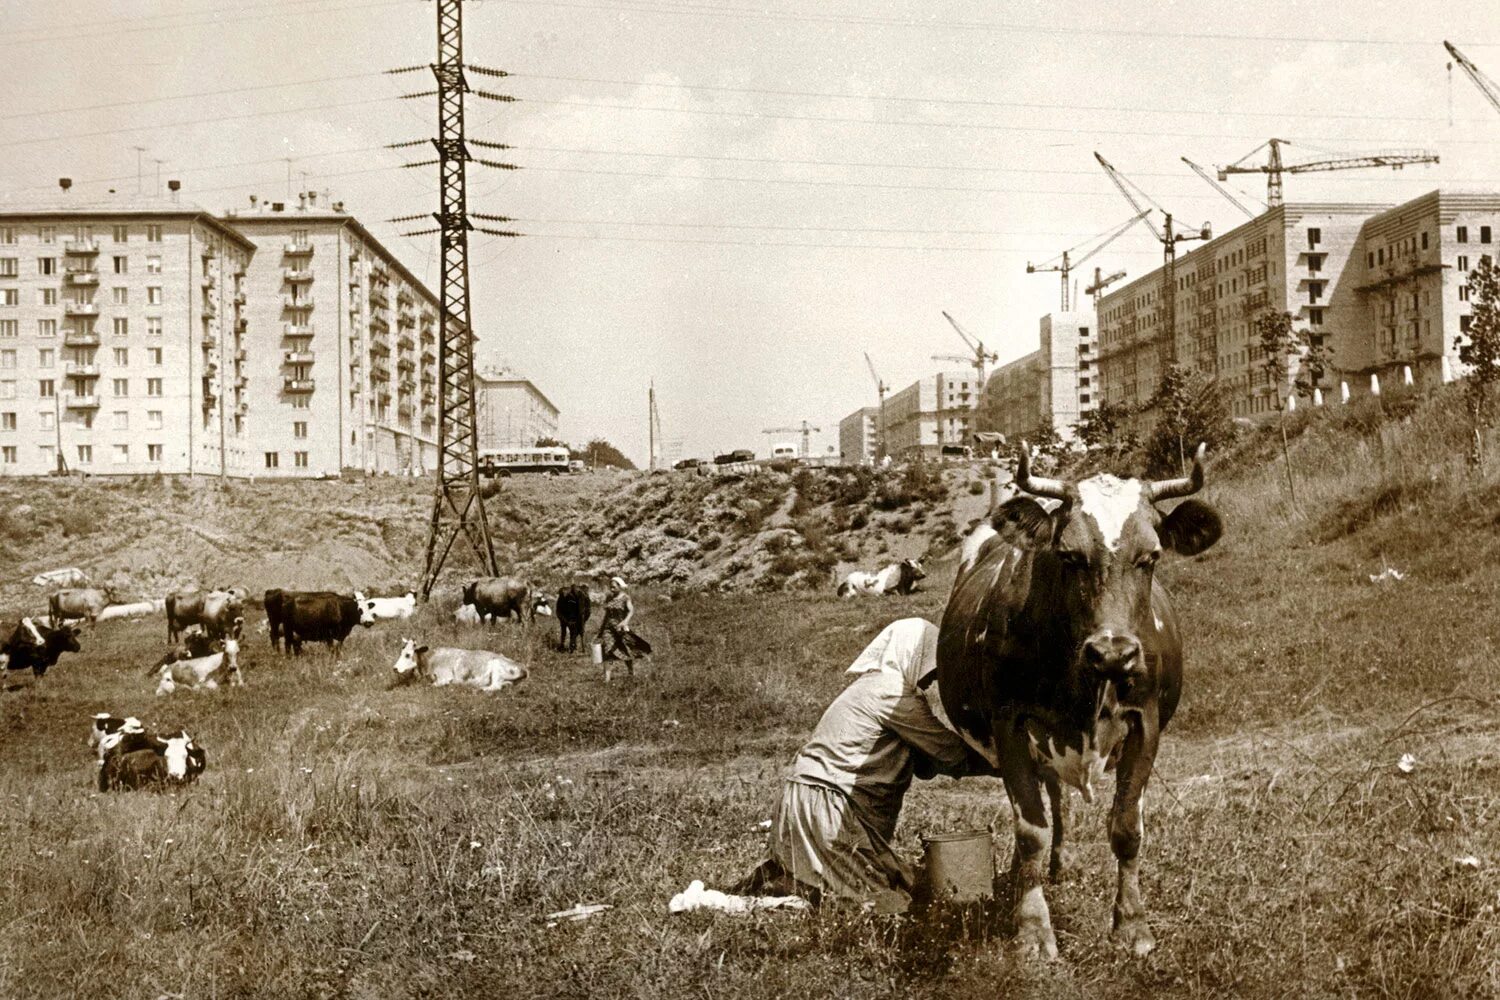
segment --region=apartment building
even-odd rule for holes
[[[871,465],[879,458],[879,433],[880,407],[872,406],[858,409],[841,420],[839,426],[839,448],[841,463]]]
[[[540,389],[529,379],[504,369],[494,369],[476,373],[476,412],[480,449],[533,447],[541,439],[558,439],[560,411]]]
[[[244,350],[243,280],[255,246],[202,208],[153,199],[107,203],[63,202],[46,207],[0,208],[0,475],[45,475],[61,467],[97,474],[189,473],[246,475],[246,426],[230,371]]]
[[[885,403],[885,446],[888,454],[898,457],[938,458],[946,447],[961,447],[967,444],[971,433],[975,430],[975,411],[979,402],[977,379],[973,372],[946,372],[928,376],[889,396]]]
[[[1001,433],[1011,440],[1031,434],[1047,420],[1043,407],[1043,385],[1047,380],[1042,353],[1039,349],[996,368],[987,379],[984,394],[984,429]]]
[[[1092,311],[1073,311],[1049,314],[1041,318],[1039,325],[1038,373],[1040,377],[1039,406],[1043,420],[1048,421],[1061,442],[1071,442],[1075,436],[1077,424],[1096,407],[1098,390],[1097,351],[1097,325]]]
[[[244,312],[249,331],[246,357],[235,356],[232,386],[246,409],[248,464],[257,476],[290,477],[335,473],[350,467],[374,473],[421,474],[436,469],[439,302],[430,290],[338,203],[320,204],[318,193],[300,194],[296,205],[252,199],[250,209],[226,212],[222,220],[256,247],[245,281]]]

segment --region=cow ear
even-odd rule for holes
[[[1055,529],[1053,517],[1033,497],[1019,496],[1007,501],[998,508],[991,519],[991,526],[1005,542],[1023,548],[1030,548],[1050,543]]]
[[[414,653],[419,654],[423,653],[428,651],[430,647],[425,644],[415,648]]]
[[[1183,555],[1194,556],[1205,551],[1217,542],[1224,530],[1220,515],[1212,506],[1195,499],[1186,499],[1163,517],[1158,533],[1163,546]]]

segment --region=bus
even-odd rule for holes
[[[505,476],[520,473],[534,473],[563,474],[570,471],[570,454],[567,447],[549,447],[480,449],[479,454],[479,466],[481,474],[492,477]]]

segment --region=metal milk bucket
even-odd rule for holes
[[[603,664],[603,648],[602,643],[596,643],[591,644],[592,663],[597,664]]]
[[[926,866],[926,881],[933,901],[964,903],[992,899],[995,874],[994,850],[991,832],[986,829],[937,834],[923,837]]]

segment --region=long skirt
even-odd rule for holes
[[[894,828],[895,817],[866,816],[858,802],[844,793],[827,787],[787,780],[771,830],[770,851],[773,862],[806,890],[815,890],[825,902],[829,897],[861,902],[874,902],[879,910],[898,912],[905,910],[914,881],[912,869],[898,858],[890,845],[888,831]]]

